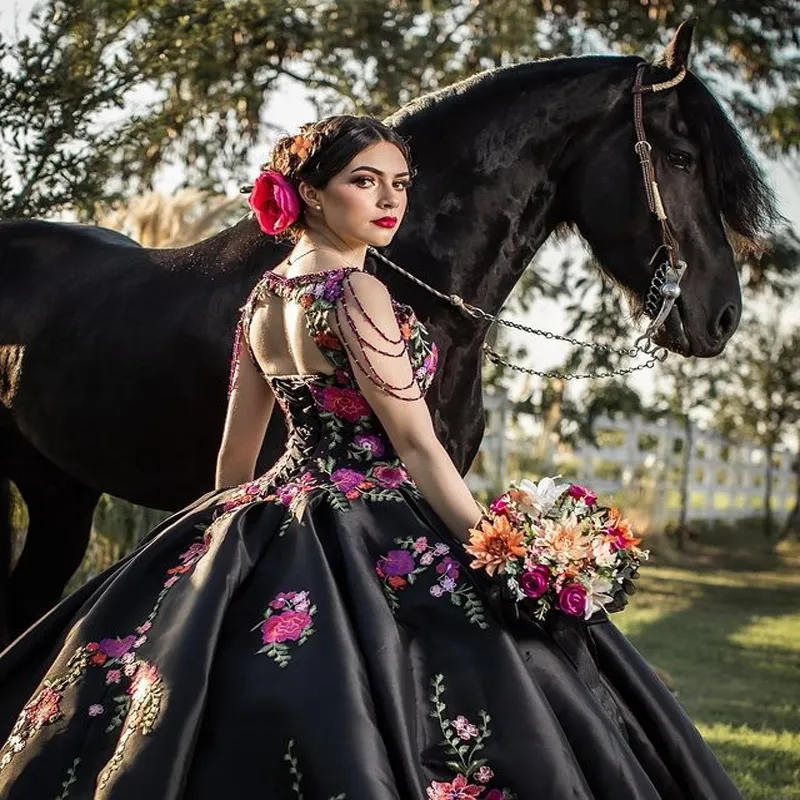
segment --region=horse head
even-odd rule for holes
[[[774,199],[758,166],[712,93],[687,69],[692,40],[693,23],[683,23],[657,62],[642,66],[642,122],[647,144],[637,144],[634,116],[635,77],[633,71],[609,106],[604,121],[572,162],[560,193],[565,223],[572,223],[589,243],[601,270],[625,291],[635,317],[647,311],[647,297],[657,270],[670,254],[686,265],[677,302],[653,341],[681,355],[710,357],[719,354],[737,327],[741,313],[741,297],[734,247],[758,249],[760,235],[776,218]],[[640,147],[650,156],[659,196],[652,211],[644,184],[650,180],[639,166]],[[663,230],[657,214],[661,207],[666,216]],[[647,87],[664,87],[664,91],[647,91]]]

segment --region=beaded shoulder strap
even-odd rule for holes
[[[399,337],[393,338],[382,331],[375,321],[363,306],[350,280],[350,275],[346,274],[341,283],[342,289],[339,299],[334,308],[335,333],[350,358],[350,362],[372,382],[393,397],[406,401],[414,401],[422,398],[424,394],[416,379],[412,365],[412,379],[406,385],[393,385],[379,374],[370,358],[369,351],[393,358],[408,357],[408,341],[402,330]],[[349,329],[355,341],[355,348],[348,343],[348,337],[343,334],[345,328]],[[407,397],[400,393],[416,387],[415,396]],[[369,331],[369,338],[362,333],[362,328]],[[354,316],[359,317],[363,322],[359,325]],[[378,344],[373,343],[370,339],[378,339]]]

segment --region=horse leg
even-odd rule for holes
[[[48,461],[26,442],[13,450],[9,473],[27,505],[29,524],[24,547],[17,563],[8,580],[5,602],[9,633],[12,639],[20,634],[53,607],[60,599],[65,586],[82,561],[89,539],[94,510],[100,493],[83,485]]]

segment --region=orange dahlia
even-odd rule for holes
[[[606,534],[605,539],[613,544],[618,549],[628,549],[639,545],[642,538],[635,537],[628,520],[622,518],[619,510],[615,508],[610,508],[608,513],[610,521],[606,529]]]
[[[525,555],[526,551],[523,545],[523,533],[511,527],[509,520],[504,516],[498,516],[492,522],[482,520],[480,529],[470,529],[469,543],[465,546],[465,551],[476,558],[470,566],[474,568],[483,567],[490,576],[496,572],[503,573],[507,562],[516,557],[521,557]]]

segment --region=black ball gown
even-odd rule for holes
[[[488,600],[489,588],[415,486],[355,382],[350,360],[326,320],[347,285],[350,268],[291,278],[265,274],[244,309],[244,324],[264,291],[301,304],[314,339],[336,370],[333,374],[269,377],[290,431],[284,455],[265,475],[235,488],[210,492],[157,526],[135,551],[73,593],[2,653],[0,667],[0,797],[23,800],[267,798],[271,800],[502,800],[653,800],[657,798],[711,800],[741,797],[683,710],[635,649],[605,617],[568,626],[508,622]],[[436,348],[408,306],[393,306],[422,391],[427,389],[436,367]]]

